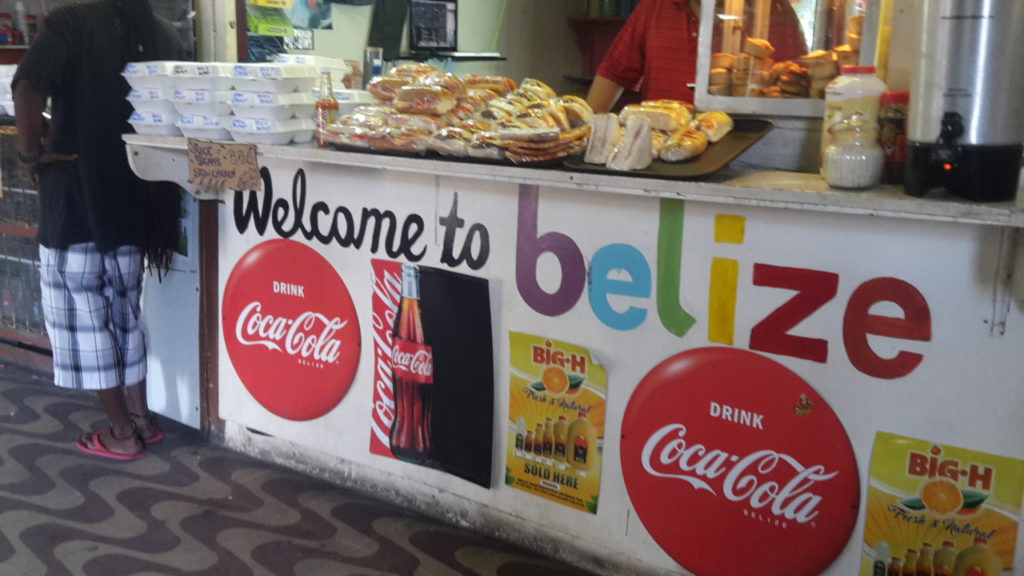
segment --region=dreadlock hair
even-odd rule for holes
[[[180,233],[179,224],[181,200],[181,189],[173,182],[152,182],[137,178],[137,192],[139,196],[139,209],[144,223],[145,241],[142,247],[148,269],[157,271],[158,281],[168,271],[175,251],[179,245]],[[122,67],[129,62],[170,59],[176,56],[166,43],[161,43],[156,20],[148,0],[113,0],[118,18],[117,22],[121,38]]]

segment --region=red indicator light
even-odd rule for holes
[[[951,163],[946,163],[944,164],[943,165],[943,169],[948,172],[952,170],[953,166]]]

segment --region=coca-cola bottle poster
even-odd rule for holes
[[[489,287],[487,280],[436,268],[383,260],[373,260],[372,322],[375,364],[370,449],[371,453],[445,471],[484,487],[491,486],[493,407],[493,357]]]
[[[607,383],[607,373],[587,348],[545,337],[510,331],[510,405],[507,425],[506,484],[569,507],[593,514],[597,513],[600,492]]]
[[[1024,461],[949,445],[932,440],[912,438],[886,432],[877,432],[872,454],[867,500],[861,574],[871,574],[877,562],[880,567],[895,557],[905,564],[916,563],[918,574],[928,573],[936,576],[951,575],[956,565],[976,568],[959,573],[987,576],[1016,573],[1014,564],[1024,486]]]

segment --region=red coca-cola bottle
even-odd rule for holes
[[[431,413],[433,389],[433,359],[431,347],[425,344],[421,318],[419,282],[419,271],[415,265],[402,264],[402,297],[394,329],[393,364],[393,382],[396,410],[390,436],[391,452],[399,459],[416,463],[423,463],[431,457]]]

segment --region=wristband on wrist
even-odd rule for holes
[[[32,156],[28,156],[19,151],[17,154],[18,160],[21,164],[26,165],[33,165],[39,163],[43,157],[45,152],[42,146],[40,146],[36,153]]]

